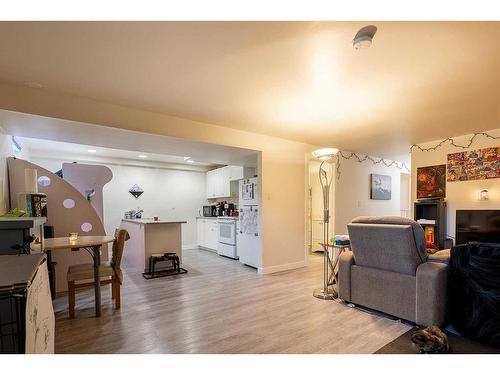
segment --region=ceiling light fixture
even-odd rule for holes
[[[138,157],[143,159],[147,158],[147,155],[141,154],[139,155],[138,156]]]
[[[339,150],[336,148],[323,148],[313,151],[312,154],[313,156],[321,161],[323,161],[331,159],[337,154]]]
[[[24,85],[31,88],[39,89],[43,88],[43,86],[42,84],[38,82],[28,81],[29,82],[24,82]]]
[[[188,158],[187,163],[194,163],[194,161],[190,159],[189,160]]]
[[[186,161],[190,159],[190,157],[185,157],[183,158],[185,162]]]
[[[371,46],[373,37],[377,31],[377,27],[373,25],[369,25],[360,29],[355,36],[353,40],[353,47],[357,50],[369,48]]]
[[[87,151],[90,153],[95,153],[98,151],[94,149],[88,149]]]

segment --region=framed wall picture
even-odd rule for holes
[[[140,197],[143,193],[144,191],[139,185],[135,184],[129,189],[129,193],[133,195],[136,199]]]
[[[391,194],[392,190],[391,185],[391,176],[375,174],[371,174],[371,200],[391,200]]]
[[[446,166],[444,163],[443,165],[429,166],[417,168],[417,199],[428,198],[445,198],[446,192]]]
[[[482,149],[449,154],[447,156],[447,181],[450,182],[456,181],[479,180],[500,178],[500,147],[491,147]]]

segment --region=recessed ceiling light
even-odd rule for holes
[[[147,155],[142,154],[138,155],[139,158],[143,158],[143,159],[147,158]]]
[[[194,161],[190,159],[189,160],[188,158],[187,163],[194,163]]]
[[[94,149],[88,149],[87,151],[90,153],[95,153],[98,151]]]
[[[190,157],[185,157],[183,158],[185,162],[186,161],[190,159]]]
[[[43,88],[43,85],[41,83],[37,82],[30,81],[28,82],[24,82],[24,85],[28,87],[33,88],[39,89]]]

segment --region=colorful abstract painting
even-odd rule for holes
[[[448,154],[447,161],[447,181],[451,182],[454,181],[481,180],[487,179],[500,178],[500,147],[491,147],[491,148]]]
[[[430,166],[417,168],[417,199],[426,198],[445,198],[446,186],[446,165],[444,164],[442,165]]]

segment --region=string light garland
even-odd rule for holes
[[[382,158],[375,158],[369,155],[352,152],[339,151],[336,156],[336,167],[337,179],[339,179],[341,174],[340,165],[341,159],[349,160],[353,158],[359,163],[367,161],[371,161],[374,165],[381,164],[387,167],[391,167],[394,166],[400,170],[404,170],[407,172],[411,172],[410,168],[403,162],[398,162]],[[418,144],[413,144],[410,148],[410,153],[414,151],[414,149],[425,152],[434,151],[447,143],[457,148],[464,149],[470,148],[476,138],[481,136],[490,139],[496,140],[500,139],[500,136],[495,136],[485,132],[480,132],[476,133],[473,133],[465,145],[457,144],[453,138],[447,138],[441,141],[436,145],[432,147],[423,147]]]
[[[400,163],[392,160],[388,160],[383,158],[375,158],[369,155],[363,154],[358,154],[354,152],[350,152],[338,151],[337,156],[336,165],[337,179],[339,179],[341,174],[340,167],[340,162],[341,158],[347,160],[354,158],[358,163],[362,163],[366,161],[371,161],[374,165],[381,164],[387,167],[391,167],[394,166],[400,170],[405,170],[410,173],[409,167],[403,162]]]
[[[410,149],[410,153],[415,149],[426,152],[434,151],[440,147],[447,142],[451,145],[457,148],[463,149],[467,149],[471,147],[475,139],[479,136],[483,136],[490,139],[496,140],[500,139],[500,136],[494,136],[486,132],[481,132],[477,133],[473,133],[466,145],[462,145],[455,143],[454,138],[447,138],[438,143],[436,146],[427,148],[421,146],[417,144],[412,145]]]

